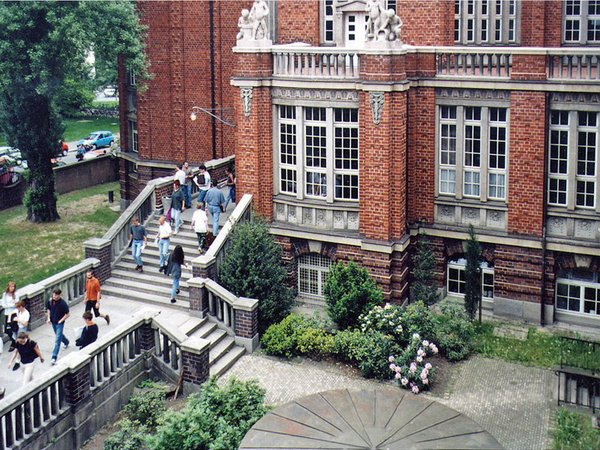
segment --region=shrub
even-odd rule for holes
[[[255,380],[245,382],[234,379],[230,379],[225,386],[219,387],[214,378],[204,384],[198,394],[190,396],[185,408],[178,412],[169,411],[163,416],[163,420],[155,435],[149,439],[149,447],[154,450],[195,450],[199,449],[216,450],[226,450],[238,448],[243,437],[256,421],[260,419],[267,411],[264,405],[264,391]]]
[[[367,334],[359,330],[344,330],[333,335],[333,353],[344,361],[351,363],[356,363],[361,360],[366,343],[368,338]]]
[[[259,303],[259,332],[263,333],[271,324],[281,321],[290,311],[294,303],[292,291],[286,287],[287,272],[285,267],[282,263],[282,251],[271,236],[265,223],[259,219],[253,222],[240,223],[235,226],[231,236],[224,260],[219,269],[219,278],[222,285],[236,295],[258,299]]]
[[[556,410],[556,427],[553,433],[554,440],[553,445],[553,450],[588,450],[600,448],[600,431],[592,428],[590,417],[571,412],[563,408]]]
[[[439,347],[442,354],[450,361],[458,361],[467,358],[473,350],[473,343],[476,332],[475,327],[469,320],[463,308],[458,305],[446,302],[441,304],[441,314],[434,315],[435,335],[435,340]]]
[[[323,328],[308,328],[298,335],[297,342],[297,347],[299,352],[312,358],[319,359],[327,356],[332,353],[334,346],[333,336],[328,331]]]
[[[390,362],[388,369],[398,382],[399,386],[411,390],[415,395],[429,387],[434,371],[432,364],[426,360],[426,356],[438,353],[437,345],[426,340],[422,340],[420,334],[416,333],[412,337],[410,343],[399,356],[391,355],[386,362]]]
[[[131,397],[124,409],[127,416],[132,422],[136,422],[141,424],[152,430],[158,425],[158,421],[165,410],[164,401],[165,393],[163,388],[157,389],[149,389]]]
[[[410,288],[410,297],[412,301],[422,301],[427,305],[431,305],[437,302],[438,298],[437,289],[434,278],[435,258],[425,234],[420,234],[416,247],[416,251],[412,258],[413,266],[411,273],[413,277],[413,281]]]
[[[360,267],[351,261],[347,266],[342,263],[333,264],[330,268],[324,288],[324,293],[330,317],[342,330],[356,325],[360,315],[369,311],[373,306],[381,304],[383,300],[382,292],[370,277],[366,269]]]
[[[412,335],[416,333],[420,335],[424,339],[432,340],[435,335],[434,315],[423,302],[416,302],[407,307],[402,317],[404,324],[404,334],[403,338],[406,343],[411,343]]]
[[[148,432],[147,428],[138,422],[132,421],[126,418],[118,422],[119,430],[108,437],[104,443],[104,450],[140,450],[145,448],[145,443]]]
[[[386,304],[385,307],[377,306],[373,307],[369,312],[360,316],[359,320],[360,324],[360,328],[363,332],[376,331],[391,336],[399,343],[404,342],[404,323],[403,318],[404,310],[401,306]]]
[[[267,354],[289,358],[300,354],[299,345],[299,338],[307,329],[319,327],[317,321],[302,315],[291,313],[279,323],[271,325],[264,333],[261,340],[264,349]]]

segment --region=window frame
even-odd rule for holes
[[[130,146],[130,150],[135,153],[139,153],[139,137],[137,125],[137,120],[128,119],[129,142]]]
[[[460,258],[455,260],[449,260],[446,265],[446,291],[448,296],[460,298],[464,298],[465,294],[463,293],[449,290],[451,282],[458,283],[459,287],[462,285],[466,286],[466,258]],[[480,266],[481,272],[482,300],[493,301],[495,293],[495,269],[485,262],[482,262]],[[484,296],[485,286],[490,286],[490,284],[486,282],[486,276],[492,275],[492,282],[491,286],[492,296]],[[455,279],[451,279],[450,274],[451,269],[458,272],[459,277]],[[461,272],[463,276],[460,276]]]
[[[455,0],[454,9],[454,45],[520,45],[521,2],[514,0]]]
[[[301,255],[297,258],[297,282],[298,296],[302,297],[318,299],[324,299],[324,285],[330,268],[333,261],[329,258],[319,253],[312,252]],[[313,280],[303,281],[302,274],[302,270],[315,272],[317,276],[316,282],[317,284],[317,293],[302,291],[303,286],[309,285],[314,282]],[[319,264],[312,264],[318,260]]]
[[[342,105],[326,106],[322,103],[318,105],[313,104],[303,105],[273,104],[274,136],[273,142],[274,148],[274,195],[283,195],[300,200],[309,199],[313,201],[331,204],[338,202],[349,202],[358,204],[360,197],[360,139],[359,114],[357,106]],[[283,123],[294,123],[296,132],[296,164],[289,166],[281,163],[281,144],[282,140],[280,112],[281,108],[295,108],[295,120],[284,120]],[[348,138],[341,137],[342,140],[349,139],[356,145],[356,151],[351,147],[347,149],[341,148],[341,154],[351,154],[356,153],[356,158],[349,158],[350,165],[357,168],[336,167],[337,158],[336,145],[336,130],[349,129],[352,136]],[[295,170],[296,176],[296,193],[281,190],[281,170]],[[324,139],[325,147],[320,146],[320,150],[309,155],[307,149],[315,143],[312,137],[318,128],[319,139]],[[348,114],[357,120],[345,121],[336,121],[335,116],[335,110],[344,110],[355,111]],[[324,112],[324,116],[320,115],[319,120],[307,118],[306,113],[307,109],[318,109]],[[315,182],[315,178],[308,177],[312,174],[317,174],[325,183]],[[343,182],[350,180],[350,185],[338,185],[338,179]],[[341,193],[350,193],[350,198],[337,195]],[[324,160],[324,163],[315,165],[315,160]]]
[[[555,285],[555,290],[554,303],[556,310],[562,313],[574,314],[589,317],[600,317],[600,281],[596,273],[593,281],[585,281],[571,278],[557,277]],[[570,308],[570,300],[576,298],[571,296],[571,288],[577,288],[579,291],[579,295],[577,299],[580,307],[576,310]],[[586,312],[586,302],[594,302],[596,305],[594,313]],[[566,307],[559,307],[559,297],[565,297],[567,302]],[[559,285],[566,286],[568,291],[567,296],[561,295]],[[586,299],[589,290],[595,291],[595,300]]]
[[[437,199],[453,198],[457,200],[468,199],[508,203],[509,163],[510,141],[509,142],[510,114],[509,105],[453,104],[443,102],[436,105],[436,195]],[[451,144],[453,137],[444,134],[444,130],[452,130],[451,126],[456,128],[454,164],[451,164],[450,155],[445,162],[446,154],[451,155]],[[504,110],[505,121],[492,120],[493,110]],[[491,140],[492,128],[504,131],[504,140],[499,139],[499,133],[496,140]],[[467,109],[479,109],[479,118],[467,116]],[[444,108],[455,108],[454,116],[445,113]],[[467,130],[477,130],[478,134],[468,135]],[[499,159],[503,160],[504,168],[498,166]],[[497,167],[493,167],[492,160],[495,155]],[[496,154],[490,152],[495,142]],[[454,182],[454,192],[447,188]],[[449,180],[449,175],[454,172],[454,180]],[[500,179],[504,181],[503,185],[497,184]],[[491,184],[492,176],[496,182]],[[499,196],[500,191],[504,197]]]
[[[600,214],[600,202],[597,198],[600,193],[600,111],[597,107],[573,109],[570,105],[555,104],[550,106],[548,129],[548,142],[547,201],[547,206],[565,209],[569,211],[594,211]],[[580,146],[579,140],[581,133],[594,134],[594,145],[595,161],[592,162],[594,175],[579,174],[579,167],[583,160],[579,160]],[[558,173],[552,168],[556,166],[556,161],[565,161],[560,153],[561,158],[555,158],[554,147],[558,146],[566,149],[566,173]],[[583,185],[588,186],[593,185],[592,193],[586,192],[585,198],[591,198],[593,204],[579,204],[579,187]],[[579,125],[580,114],[595,114],[596,126]],[[554,112],[563,117],[568,117],[567,123],[552,124]],[[561,133],[566,136],[566,144],[562,143],[557,144],[554,140],[555,133]],[[557,195],[562,195],[565,201],[554,201],[554,199],[561,200]],[[586,163],[590,164],[586,155]]]
[[[567,0],[563,2],[563,18],[561,27],[562,29],[561,35],[562,43],[566,45],[600,45],[600,3],[595,0]],[[590,25],[590,21],[595,21],[597,25],[596,29],[597,39],[589,39]],[[596,14],[590,14],[590,6],[593,1],[596,6]],[[577,33],[578,36],[575,39],[572,35],[568,38],[568,33]],[[568,13],[575,10],[577,4],[579,13]],[[577,24],[576,28],[573,26]]]

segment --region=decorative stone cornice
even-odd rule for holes
[[[347,91],[338,90],[310,89],[302,89],[288,88],[274,87],[271,92],[272,98],[277,99],[307,100],[314,101],[349,101],[358,102],[358,92],[349,90]]]
[[[551,93],[551,102],[560,103],[573,104],[592,104],[596,105],[600,104],[600,94],[576,93],[564,93]]]
[[[436,97],[439,99],[460,100],[473,101],[510,101],[510,92],[506,90],[486,90],[464,89],[436,88]]]

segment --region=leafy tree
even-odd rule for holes
[[[84,62],[91,49],[97,58],[117,64],[117,56],[123,54],[130,65],[143,78],[147,75],[141,35],[142,31],[132,2],[124,0],[98,2],[82,1],[4,2],[0,5],[0,125],[11,145],[19,148],[27,161],[31,174],[29,181],[29,191],[25,198],[29,220],[36,222],[50,222],[58,219],[54,186],[54,177],[50,160],[55,154],[64,131],[63,122],[57,104],[67,79],[77,79],[90,68]]]
[[[71,78],[67,78],[57,93],[58,96],[57,105],[59,109],[59,113],[63,116],[75,116],[82,108],[91,106],[92,102],[94,99],[94,94],[88,85],[84,80],[76,80]]]
[[[149,437],[149,448],[155,450],[226,450],[238,448],[242,439],[247,432],[267,411],[264,402],[265,391],[258,384],[256,380],[244,382],[231,378],[224,387],[218,386],[214,378],[202,385],[200,394],[194,394],[189,398],[185,408],[177,412],[170,410],[163,416],[162,424],[158,428],[155,436]]]
[[[465,309],[470,320],[473,321],[480,304],[482,292],[481,279],[481,270],[480,265],[482,258],[482,254],[480,245],[476,237],[473,225],[469,225],[469,238],[467,242],[466,257],[465,280],[465,297],[464,299]]]
[[[232,234],[223,263],[219,268],[219,280],[221,284],[236,295],[258,299],[259,303],[259,333],[265,331],[269,325],[280,321],[288,315],[294,303],[293,293],[286,285],[287,272],[282,262],[282,250],[274,241],[265,223],[261,220],[237,224]]]
[[[331,265],[324,287],[324,293],[330,317],[342,330],[356,325],[361,314],[366,314],[369,310],[383,302],[383,296],[381,290],[369,275],[367,270],[351,261],[346,265],[341,262]]]
[[[413,277],[413,281],[410,290],[410,296],[412,301],[422,301],[427,305],[432,305],[438,301],[437,287],[434,280],[435,258],[425,234],[421,234],[417,243],[416,252],[413,256],[412,260],[413,264],[413,269],[411,273]]]

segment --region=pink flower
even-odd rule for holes
[[[432,343],[431,342],[429,346],[433,353],[436,354],[438,353],[438,349],[436,345]]]
[[[425,340],[422,342],[422,344],[424,347],[428,347],[429,345],[429,341]]]
[[[422,379],[422,381],[424,385],[428,385],[429,383],[428,379],[426,378],[424,379]]]
[[[425,367],[427,370],[431,370],[432,369],[432,365],[429,363],[427,363],[426,362]]]
[[[427,369],[423,369],[420,375],[420,376],[422,379],[427,378],[427,377],[429,373]]]
[[[392,363],[392,364],[389,365],[390,370],[395,371],[397,366],[396,365]]]
[[[395,357],[393,356],[389,356],[388,360],[391,364],[392,363],[395,361]]]
[[[417,369],[417,367],[415,363],[411,363],[410,367],[409,368],[409,372],[411,373],[415,373]]]
[[[419,350],[418,348],[417,355],[423,357],[421,356],[425,356],[425,352],[424,350],[420,348]]]
[[[401,384],[404,386],[406,386],[408,383],[408,379],[406,378],[402,378],[401,380]]]
[[[395,375],[395,379],[400,379],[402,377],[401,373],[396,373]]]
[[[418,394],[419,393],[419,389],[416,385],[411,388],[413,389],[411,389],[414,394]]]
[[[424,361],[423,360],[422,356],[417,356],[416,361],[420,363],[420,362]]]

